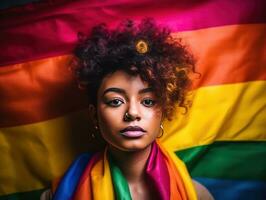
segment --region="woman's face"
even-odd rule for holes
[[[98,91],[97,98],[97,112],[98,124],[103,137],[109,145],[119,150],[126,151],[135,151],[143,149],[149,146],[157,137],[160,131],[160,126],[162,119],[162,111],[156,99],[153,91],[146,82],[143,82],[139,76],[132,76],[123,71],[116,71],[115,73],[107,75],[103,80]]]

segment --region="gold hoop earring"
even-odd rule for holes
[[[164,134],[164,129],[162,123],[160,126],[161,132],[160,136],[157,136],[157,138],[161,138]]]

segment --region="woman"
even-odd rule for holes
[[[185,94],[190,84],[189,74],[194,72],[194,62],[192,57],[177,39],[172,38],[168,29],[158,27],[151,19],[145,19],[138,25],[129,20],[122,24],[115,30],[108,30],[105,25],[99,25],[93,28],[90,36],[80,36],[80,43],[76,49],[75,71],[81,86],[86,88],[89,96],[89,112],[95,128],[106,143],[104,150],[96,154],[83,154],[75,161],[61,180],[53,194],[53,199],[146,199],[212,199],[210,193],[200,184],[192,181],[183,163],[173,153],[167,152],[157,140],[164,133],[162,122],[165,119],[171,120],[176,104],[186,108]],[[96,138],[93,133],[90,138]]]

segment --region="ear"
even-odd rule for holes
[[[89,117],[91,121],[92,121],[94,125],[97,125],[97,115],[96,108],[93,104],[89,104],[88,111]]]

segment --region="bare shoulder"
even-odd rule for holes
[[[41,195],[40,200],[51,200],[52,198],[52,194],[51,189],[47,189],[49,190],[45,190]]]
[[[197,194],[199,200],[214,200],[214,198],[205,186],[204,186],[198,182],[194,180],[193,179],[193,183],[195,187]]]

